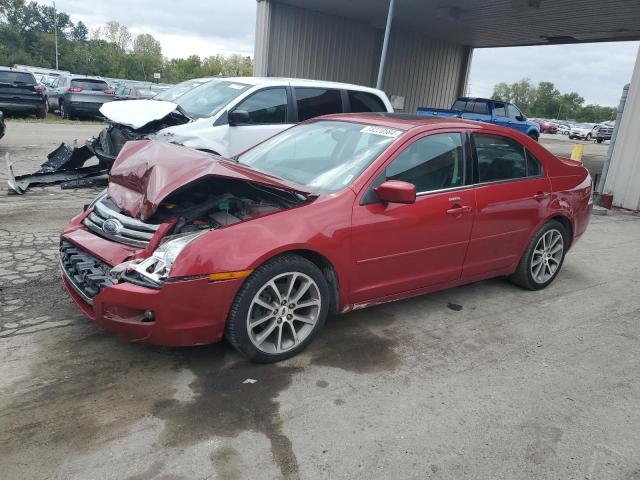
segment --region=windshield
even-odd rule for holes
[[[204,83],[209,80],[195,79],[197,80],[188,80],[177,84],[163,91],[154,97],[154,99],[159,100],[168,101],[172,101],[198,86]]]
[[[269,139],[243,154],[237,157],[238,162],[265,173],[325,192],[335,192],[347,186],[363,172],[403,131],[396,129],[337,121],[318,121],[293,127]]]
[[[183,95],[175,102],[192,117],[197,118],[205,118],[213,116],[228,104],[232,100],[248,89],[250,85],[227,81],[211,81]]]

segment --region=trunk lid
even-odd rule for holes
[[[154,214],[163,200],[171,193],[191,183],[210,176],[236,179],[298,193],[306,196],[312,192],[299,185],[258,172],[235,162],[203,152],[164,142],[145,140],[127,142],[118,156],[110,172],[108,193],[113,202],[127,215],[145,220]]]

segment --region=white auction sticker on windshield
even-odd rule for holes
[[[360,130],[361,133],[366,133],[394,138],[395,138],[402,134],[402,131],[396,129],[384,127],[374,126],[367,126]]]
[[[244,85],[234,84],[229,84],[228,87],[233,89],[240,90],[244,89],[245,87]]]

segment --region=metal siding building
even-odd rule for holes
[[[271,0],[259,0],[257,6],[255,61],[254,74],[258,76],[279,76],[331,80],[370,86],[375,86],[384,29],[375,27],[371,23],[297,7]],[[419,106],[449,107],[454,99],[463,94],[472,48],[443,41],[430,39],[416,32],[397,29],[391,35],[385,79],[385,91],[390,98],[395,96],[404,97],[404,112],[415,112]]]
[[[404,104],[400,111],[414,113],[419,106],[446,108],[465,91],[473,48],[560,44],[605,41],[640,40],[640,0],[581,0],[579,9],[571,0],[446,0],[397,0],[390,35],[383,88],[389,97],[404,97]],[[257,12],[254,74],[258,76],[284,76],[338,81],[375,86],[390,0],[257,0]],[[605,193],[614,193],[614,205],[640,210],[640,147],[637,141],[637,127],[640,123],[640,57],[638,57],[605,188]]]
[[[613,205],[632,210],[640,210],[640,143],[638,139],[640,120],[640,51],[639,51],[631,81],[622,119],[618,128],[617,136],[612,155],[611,162],[604,189],[604,193],[614,193]]]

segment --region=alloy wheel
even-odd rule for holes
[[[279,354],[292,349],[299,345],[312,333],[320,315],[322,301],[319,288],[315,281],[307,275],[300,272],[288,272],[276,276],[263,285],[254,296],[249,308],[247,318],[247,330],[252,344],[260,351],[271,354]]]
[[[538,241],[533,252],[530,269],[532,277],[536,283],[541,284],[548,282],[557,272],[560,266],[562,260],[564,248],[564,241],[561,232],[555,229],[552,229],[545,232]]]

